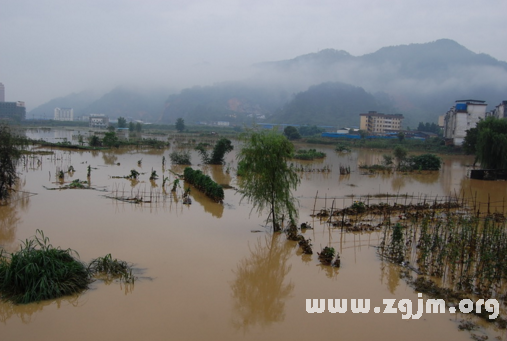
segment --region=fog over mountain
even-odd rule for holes
[[[223,120],[238,124],[258,120],[297,124],[350,125],[358,124],[358,114],[372,110],[388,113],[400,113],[406,115],[408,124],[416,124],[422,120],[434,122],[458,99],[479,99],[487,101],[490,109],[507,98],[507,63],[487,55],[474,53],[456,42],[448,39],[443,39],[428,43],[384,47],[373,53],[355,57],[343,50],[327,49],[286,60],[256,63],[241,78],[202,86],[198,85],[177,91],[158,88],[147,91],[141,87],[119,87],[94,100],[89,95],[87,104],[84,96],[72,95],[54,100],[33,110],[28,114],[37,116],[55,106],[74,106],[77,114],[104,113],[114,117],[122,116],[154,122],[173,123],[179,116],[190,122]]]

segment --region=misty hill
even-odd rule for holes
[[[97,99],[96,95],[89,91],[84,91],[79,93],[73,93],[66,96],[53,99],[33,109],[27,113],[27,118],[45,118],[50,119],[54,117],[54,109],[58,107],[63,108],[69,107],[74,109],[74,116],[76,117],[85,114],[85,108],[87,107]]]
[[[325,82],[341,82],[363,87],[367,91],[374,93],[380,91],[387,93],[394,102],[397,111],[409,117],[422,116],[426,119],[436,120],[437,116],[445,113],[455,100],[464,98],[484,99],[492,108],[507,97],[507,63],[493,58],[485,54],[474,53],[452,40],[442,39],[430,43],[385,47],[373,53],[356,57],[346,52],[329,49],[301,56],[288,60],[256,64],[255,66],[265,78],[284,79],[293,84],[298,83],[308,86]]]
[[[158,120],[162,113],[163,109],[163,104],[168,94],[163,89],[158,89],[149,91],[138,89],[132,89],[124,87],[117,87],[89,105],[85,108],[86,114],[95,113],[105,114],[112,118],[124,117],[135,120],[154,121]]]
[[[35,117],[41,117],[52,118],[55,107],[70,107],[74,109],[74,115],[75,119],[81,116],[94,113],[107,115],[111,118],[115,119],[121,116],[135,120],[142,120],[149,121],[158,120],[162,114],[164,106],[164,102],[167,97],[167,91],[162,89],[147,90],[135,89],[124,87],[118,87],[100,97],[92,95],[92,92],[83,92],[54,99],[30,111],[27,116],[28,118]]]
[[[380,112],[393,112],[394,110],[389,104],[384,102],[380,99],[368,93],[362,88],[342,83],[332,82],[328,82],[318,85],[312,86],[306,91],[298,93],[295,97],[273,116],[269,118],[270,122],[278,123],[342,126],[359,126],[359,114],[374,110]]]
[[[359,113],[370,111],[402,114],[406,117],[404,125],[415,126],[422,121],[436,122],[439,115],[443,115],[453,104],[455,100],[467,98],[485,100],[491,109],[507,98],[507,63],[484,54],[477,54],[451,40],[442,39],[429,43],[384,47],[373,53],[360,56],[354,56],[345,51],[328,49],[287,60],[260,63],[253,66],[253,73],[250,78],[231,82],[224,82],[209,86],[187,88],[171,96],[168,90],[145,90],[119,87],[99,98],[82,93],[55,99],[29,112],[27,118],[30,114],[52,117],[54,107],[73,107],[76,116],[94,113],[104,113],[115,119],[120,116],[160,123],[174,123],[180,116],[190,123],[202,121],[227,121],[238,124],[259,121],[263,116],[275,122],[299,124],[346,125],[357,125]]]
[[[224,82],[212,86],[200,87],[195,87],[182,90],[179,94],[172,95],[167,98],[163,117],[160,122],[169,123],[174,123],[178,117],[184,118],[187,122],[210,121],[228,121],[234,123],[251,122],[255,117],[259,117],[270,114],[287,102],[289,98],[287,91],[274,85],[266,84],[259,84],[255,82]]]

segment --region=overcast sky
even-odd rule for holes
[[[506,0],[357,0],[353,1],[301,0],[266,1],[262,0],[141,0],[0,0],[0,82],[6,86],[6,101],[24,100],[29,110],[53,98],[93,88],[103,92],[121,84],[164,85],[172,89],[241,77],[245,67],[255,62],[282,60],[328,48],[344,50],[356,56],[374,52],[382,47],[414,43],[424,43],[443,38],[452,39],[474,52],[488,54],[497,59],[507,62],[507,49]]]

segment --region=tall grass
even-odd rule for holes
[[[90,281],[90,275],[85,265],[73,256],[78,254],[70,249],[63,250],[52,246],[41,230],[37,230],[36,236],[23,242],[20,250],[8,256],[1,252],[0,257],[0,292],[3,298],[22,304],[55,298],[76,293],[86,289]]]

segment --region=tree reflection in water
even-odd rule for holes
[[[52,300],[45,300],[40,302],[18,305],[5,301],[0,301],[0,323],[5,323],[14,316],[17,316],[24,324],[31,323],[33,314],[42,311],[44,307],[56,304],[58,310],[63,305],[71,305],[75,307],[83,306],[87,300],[83,298],[81,294],[77,294],[72,296],[68,296]]]
[[[285,283],[285,278],[292,268],[287,264],[292,248],[290,244],[280,239],[280,235],[276,234],[271,237],[259,238],[254,246],[250,248],[250,256],[241,260],[235,272],[236,278],[231,286],[234,302],[232,323],[236,329],[246,332],[250,328],[258,325],[264,327],[276,322],[282,322],[285,317],[285,302],[290,296],[294,288],[293,282]]]
[[[34,194],[22,192],[21,189],[25,183],[17,181],[14,192],[12,192],[11,196],[8,200],[0,202],[0,249],[5,246],[11,244],[15,241],[17,226],[21,219],[19,215],[19,208],[23,211],[27,211],[30,201],[30,196]]]

